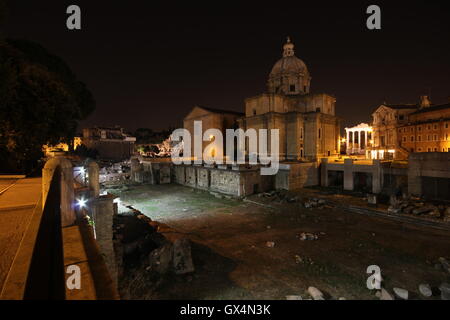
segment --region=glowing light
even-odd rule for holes
[[[82,167],[81,166],[80,171],[83,175],[85,173],[85,169],[86,168]]]
[[[83,198],[80,199],[77,199],[77,204],[80,209],[81,209],[85,207],[86,207],[87,202],[88,201]]]

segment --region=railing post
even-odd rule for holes
[[[63,157],[54,157],[45,164],[42,175],[43,193],[43,204],[45,205],[50,186],[55,170],[59,167],[61,172],[60,181],[61,201],[60,205],[61,213],[61,226],[63,227],[75,224],[76,217],[74,209],[74,191],[73,182],[74,180],[72,163],[67,159]]]

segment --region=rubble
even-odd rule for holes
[[[443,269],[450,273],[450,263],[446,258],[442,257],[441,256],[438,260],[441,265]]]
[[[302,300],[302,297],[299,295],[288,295],[287,297],[286,295],[286,300]]]
[[[398,288],[393,288],[393,290],[396,296],[404,300],[408,300],[409,294],[409,293],[406,289]]]
[[[303,232],[299,235],[297,235],[297,239],[298,237],[301,241],[312,240],[318,240],[318,235],[311,233]]]
[[[266,242],[266,247],[271,248],[272,248],[276,245],[274,244],[276,243],[270,241]]]
[[[423,296],[427,297],[431,297],[432,295],[432,290],[429,284],[420,284],[419,287],[419,291]]]
[[[308,292],[314,300],[325,300],[323,296],[323,293],[318,289],[314,287],[309,287],[308,290]]]
[[[194,272],[195,268],[192,260],[191,251],[191,245],[189,239],[185,238],[181,238],[176,240],[173,244],[173,266],[176,274],[185,274]]]
[[[426,203],[416,198],[405,198],[399,199],[392,195],[390,199],[390,204],[387,210],[388,214],[403,214],[420,216],[424,216],[435,219],[440,219],[446,222],[450,222],[450,205],[435,205],[430,203]]]
[[[448,283],[442,283],[439,288],[439,289],[441,292],[441,299],[444,300],[450,300],[450,284]]]
[[[305,199],[301,199],[298,195],[282,190],[272,190],[274,191],[266,192],[258,194],[258,197],[267,199],[273,202],[286,203],[298,203],[302,204],[306,208],[317,208],[322,209],[326,204],[327,206],[327,201],[323,199],[315,198]]]
[[[377,298],[378,296],[380,300],[394,300],[394,298],[386,289],[382,288],[381,289],[381,290],[377,292]]]

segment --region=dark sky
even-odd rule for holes
[[[331,93],[337,97],[337,113],[344,119],[343,127],[370,120],[370,113],[383,101],[390,103],[415,103],[421,94],[431,92],[432,103],[443,103],[448,101],[450,94],[450,7],[439,1],[392,1],[388,3],[359,1],[274,1],[268,2],[194,1],[172,2],[144,1],[10,0],[6,34],[10,37],[25,38],[39,42],[51,52],[63,58],[82,81],[86,83],[96,98],[98,108],[82,125],[121,125],[130,130],[142,127],[160,129],[178,125],[195,104],[218,108],[243,111],[245,98],[262,93],[272,66],[281,56],[281,48],[288,34],[296,45],[296,55],[306,62],[312,76],[311,91]],[[82,9],[82,31],[70,31],[66,29],[66,6],[77,3]],[[374,3],[380,5],[382,12],[382,31],[369,31],[366,27],[366,7]]]

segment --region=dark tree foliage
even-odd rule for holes
[[[93,96],[83,83],[77,80],[73,73],[64,61],[48,52],[40,45],[29,41],[21,40],[0,40],[0,172],[21,172],[28,173],[36,167],[37,162],[42,155],[41,149],[44,144],[55,144],[61,141],[70,142],[74,135],[79,121],[86,118],[95,108],[95,102]]]

